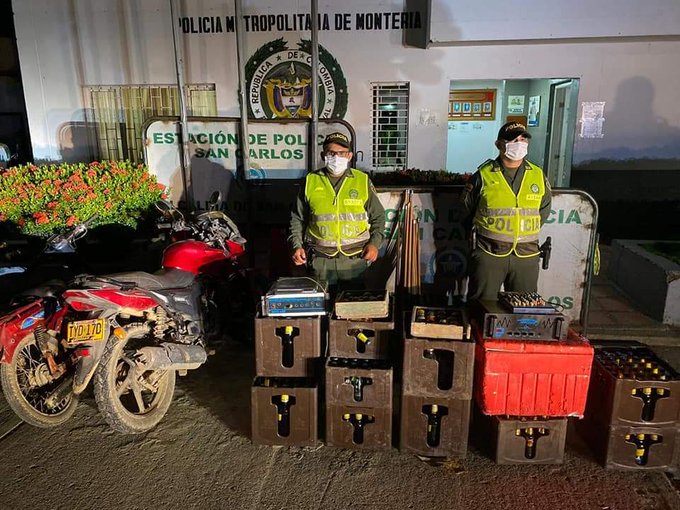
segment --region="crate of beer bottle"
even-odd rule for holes
[[[332,318],[329,322],[329,356],[343,358],[384,359],[390,358],[392,346],[391,341],[394,329],[394,323],[391,319],[357,320],[349,320]]]
[[[495,416],[487,416],[476,411],[473,427],[475,431],[475,442],[482,450],[493,458],[497,464],[563,464],[567,430],[567,418],[521,417]]]
[[[596,458],[605,467],[611,469],[677,471],[680,454],[678,447],[678,427],[674,425],[658,427],[650,426],[631,426],[627,425],[609,426],[594,422],[587,418],[578,423],[578,430],[585,439]]]
[[[473,325],[473,335],[476,339],[475,368],[475,400],[484,414],[491,415],[559,417],[584,416],[593,359],[593,349],[586,338],[570,329],[566,341],[507,340],[482,337],[480,330]]]
[[[441,398],[472,399],[472,392],[474,361],[474,342],[461,340],[453,341],[449,340],[417,338],[410,336],[407,332],[403,347],[404,351],[402,381],[404,393],[409,395],[434,396]]]
[[[258,316],[255,320],[255,342],[256,374],[261,376],[280,377],[311,377],[315,375],[316,366],[322,351],[321,317],[266,317]]]
[[[335,446],[347,448],[372,449],[391,449],[392,435],[392,408],[391,404],[385,407],[366,407],[342,405],[326,405],[326,445]]]
[[[465,458],[467,450],[471,400],[409,395],[404,394],[401,401],[400,436],[400,450],[407,451],[423,456],[434,457]]]
[[[325,385],[326,405],[344,405],[374,407],[385,407],[391,405],[393,393],[392,394],[393,370],[392,365],[386,360],[356,359],[330,357],[326,364],[326,373]]]
[[[272,445],[305,446],[316,445],[318,437],[318,392],[316,382],[311,378],[296,378],[256,377],[251,388],[251,422],[252,440],[254,444]]]
[[[677,423],[680,416],[680,379],[676,371],[649,349],[645,347],[628,348],[624,347],[612,347],[610,348],[596,348],[586,410],[586,416],[607,426],[612,425],[669,426]]]

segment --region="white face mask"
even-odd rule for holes
[[[326,167],[331,176],[337,177],[343,174],[348,167],[349,159],[338,156],[326,156],[325,159]]]
[[[505,149],[504,156],[511,160],[516,161],[522,160],[527,155],[528,149],[528,142],[507,142],[505,145]]]

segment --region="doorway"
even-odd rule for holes
[[[570,180],[572,156],[573,152],[574,130],[577,106],[578,86],[578,80],[572,79],[551,84],[549,122],[546,140],[546,155],[544,168],[551,184],[556,187],[568,187]]]
[[[537,79],[487,80],[456,80],[450,82],[447,155],[447,171],[455,173],[471,173],[487,159],[497,157],[498,153],[494,145],[499,128],[507,121],[516,121],[524,123],[532,137],[527,158],[543,168],[551,184],[556,187],[569,187],[576,120],[579,80],[570,78],[542,78]]]

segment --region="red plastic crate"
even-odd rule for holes
[[[594,351],[586,338],[569,329],[566,341],[547,341],[513,340],[482,338],[478,329],[473,327],[476,342],[475,353],[475,398],[484,415],[497,415],[554,417],[583,416],[587,397]]]

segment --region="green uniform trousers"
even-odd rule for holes
[[[505,291],[536,292],[538,279],[540,257],[538,255],[531,257],[517,257],[514,253],[504,257],[495,257],[478,248],[472,253],[468,294],[468,300],[477,299],[496,300],[502,283]]]
[[[359,289],[363,287],[363,275],[368,266],[367,261],[359,257],[349,257],[342,255],[338,255],[332,258],[313,255],[311,263],[312,274],[315,279],[322,280],[333,286],[341,282],[344,288]],[[348,288],[347,284],[351,285]]]

